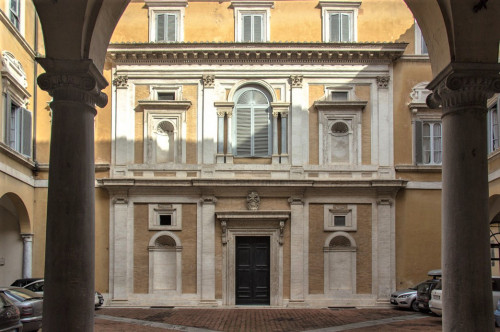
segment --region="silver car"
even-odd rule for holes
[[[20,314],[20,319],[23,325],[23,331],[38,331],[42,326],[43,300],[41,296],[27,289],[16,287],[6,287],[1,289],[4,294],[9,298],[19,310]]]
[[[417,292],[417,288],[420,284],[416,285],[407,289],[400,290],[392,293],[390,300],[391,304],[395,305],[402,308],[410,308],[415,311],[419,311],[418,307],[418,303],[416,302]]]

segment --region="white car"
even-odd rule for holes
[[[417,288],[420,284],[409,288],[394,292],[391,294],[390,303],[402,308],[410,308],[415,311],[419,311],[418,307],[418,303],[416,302],[417,292]]]
[[[435,289],[431,293],[431,298],[429,302],[429,307],[432,312],[439,316],[442,316],[442,286],[440,280]],[[499,300],[500,300],[500,277],[492,277],[492,292],[493,308],[496,308]]]

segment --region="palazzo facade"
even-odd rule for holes
[[[441,166],[442,158],[441,109],[431,109],[425,104],[432,75],[426,45],[409,9],[402,0],[250,1],[132,0],[118,23],[108,48],[103,75],[110,84],[105,90],[109,104],[97,109],[95,120],[95,288],[106,296],[106,306],[226,306],[255,304],[270,306],[364,306],[388,304],[390,292],[424,281],[427,271],[441,267]],[[43,277],[52,111],[47,105],[53,98],[35,86],[35,78],[44,70],[35,63],[35,56],[43,54],[42,33],[30,0],[0,0],[1,29],[9,37],[1,40],[2,110],[0,157],[0,279],[5,285],[20,277]],[[490,202],[490,221],[499,220],[498,103],[496,95],[488,101],[488,135]],[[498,265],[492,266],[493,273],[498,275]]]

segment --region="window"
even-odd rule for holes
[[[155,40],[157,42],[174,42],[179,41],[177,28],[178,24],[178,13],[155,13],[155,31],[156,29]]]
[[[331,91],[331,92],[330,96],[332,101],[344,101],[348,100],[348,91]]]
[[[325,204],[324,207],[324,231],[355,231],[357,228],[357,209],[356,205],[344,204]]]
[[[20,5],[20,0],[10,0],[10,6],[9,11],[10,15],[9,16],[11,23],[15,26],[17,30],[20,30]]]
[[[241,42],[265,42],[270,40],[270,29],[269,25],[270,19],[270,9],[274,8],[274,1],[232,1],[231,5],[234,10],[235,30],[235,40]]]
[[[488,125],[488,151],[489,153],[493,152],[500,147],[500,131],[498,117],[498,101],[495,101],[488,109],[488,119],[487,117]]]
[[[423,37],[421,30],[416,21],[415,22],[415,54],[420,55],[427,55],[428,51],[427,46]]]
[[[416,159],[417,164],[432,165],[440,165],[442,162],[442,143],[441,122],[435,121],[415,121]]]
[[[149,39],[153,42],[179,42],[183,41],[184,37],[183,25],[185,9],[187,5],[187,0],[167,1],[145,0],[146,5],[149,9]]]
[[[241,41],[246,42],[261,42],[264,40],[263,31],[264,14],[242,14],[242,32]]]
[[[158,92],[158,100],[175,100],[175,92]]]
[[[322,8],[323,34],[323,42],[355,42],[357,39],[357,17],[358,9],[361,4],[361,1],[320,1],[320,7]]]
[[[16,151],[26,156],[31,156],[32,142],[32,115],[30,111],[25,108],[31,95],[26,91],[27,85],[26,75],[20,62],[15,58],[13,54],[7,51],[3,51],[1,59],[4,65],[1,70],[2,84],[4,88],[2,95],[3,123],[4,123],[3,132],[4,130],[3,139],[4,143]]]
[[[149,230],[182,230],[182,205],[178,204],[149,204]]]
[[[343,294],[356,294],[356,252],[357,250],[355,241],[348,233],[342,232],[336,232],[327,237],[324,248],[324,290],[325,294],[332,296]]]
[[[270,97],[268,93],[256,87],[248,87],[240,90],[235,96],[235,115],[233,116],[235,123],[234,127],[235,129],[233,142],[236,146],[233,147],[236,156],[243,157],[267,157],[271,155],[271,147],[272,135]]]
[[[182,247],[180,239],[174,233],[167,231],[162,231],[157,233],[150,239],[148,248],[149,260],[149,284],[148,289],[149,293],[169,295],[180,295],[182,288]]]

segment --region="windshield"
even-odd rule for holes
[[[10,289],[5,291],[6,294],[10,297],[18,301],[22,302],[28,300],[34,299],[41,298],[41,296],[29,290],[21,288],[17,288],[15,289]]]

